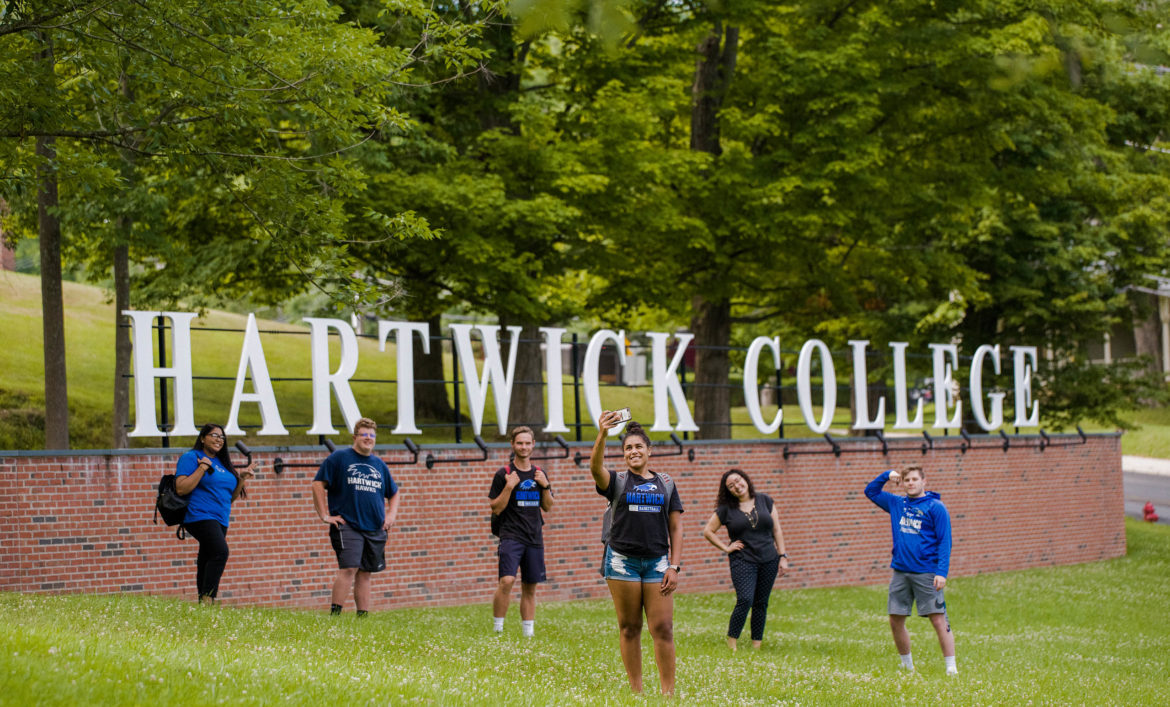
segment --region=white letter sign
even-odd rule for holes
[[[983,345],[977,349],[973,358],[970,373],[970,389],[972,414],[982,429],[989,432],[1001,426],[1003,421],[1003,400],[1006,394],[1002,392],[989,393],[987,397],[991,403],[991,416],[989,420],[985,414],[983,403],[983,390],[982,377],[983,361],[988,355],[992,356],[994,374],[999,374],[1001,370],[1000,346]]]
[[[131,318],[133,347],[136,427],[127,436],[197,436],[199,430],[194,426],[190,330],[190,323],[197,315],[193,313],[169,312],[148,312],[125,310],[123,314]],[[161,432],[157,426],[155,403],[154,380],[163,377],[174,377],[175,406],[175,424],[169,432]],[[157,367],[153,365],[152,319],[157,317],[166,317],[172,319],[172,367]]]
[[[397,358],[397,410],[398,424],[390,434],[422,434],[415,422],[413,355],[412,334],[419,334],[424,354],[429,354],[429,322],[416,323],[396,321],[379,321],[379,350],[384,351],[387,338],[391,332],[396,332]]]
[[[480,435],[488,387],[493,388],[499,434],[507,434],[507,421],[510,402],[513,376],[521,327],[517,326],[507,327],[511,338],[506,374],[504,370],[500,354],[498,334],[500,327],[496,325],[474,325],[480,332],[484,354],[484,363],[482,380],[478,374],[470,336],[473,325],[455,324],[450,326],[457,346],[460,363],[464,376],[474,433]]]
[[[551,328],[541,327],[540,331],[545,339],[547,402],[548,419],[543,431],[547,433],[565,433],[570,432],[564,421],[564,411],[562,377],[561,341],[566,330],[562,328]]]
[[[836,384],[835,371],[830,352],[826,344],[819,339],[810,339],[803,345],[799,356],[797,370],[798,402],[807,426],[815,433],[822,434],[829,430],[835,413],[836,399]],[[814,421],[811,390],[811,360],[814,352],[819,352],[821,360],[823,399],[822,417],[818,423]]]
[[[599,382],[599,368],[601,352],[606,341],[612,341],[616,351],[618,364],[624,370],[627,363],[627,358],[625,348],[625,336],[624,329],[616,332],[606,329],[602,329],[595,333],[588,344],[584,362],[583,381],[586,403],[590,418],[595,426],[603,410],[600,399]],[[616,436],[625,428],[625,422],[610,430],[609,436]]]
[[[758,364],[761,351],[766,346],[771,349],[775,369],[779,370],[781,365],[780,346],[779,338],[756,337],[752,342],[747,352],[744,366],[744,390],[745,402],[749,416],[753,424],[762,434],[773,434],[778,430],[782,422],[783,416],[783,409],[779,399],[779,391],[777,391],[777,403],[780,408],[770,424],[764,422],[760,401],[758,383]]]
[[[361,416],[348,381],[357,369],[358,355],[356,336],[349,323],[339,319],[303,318],[311,327],[310,339],[313,400],[313,424],[307,435],[334,435],[338,431],[332,426],[330,396],[331,388],[335,396],[348,430],[352,431],[354,424]],[[337,372],[329,373],[329,332],[331,328],[338,330],[340,361]]]
[[[678,346],[669,366],[666,365],[668,333],[651,332],[647,334],[652,340],[653,389],[655,416],[651,431],[678,431],[695,432],[699,430],[690,413],[677,373],[677,368],[683,360],[687,346],[694,338],[693,334],[685,333],[677,334]],[[668,404],[668,399],[674,408],[678,423],[676,428],[670,427]]]
[[[930,344],[933,362],[935,418],[934,429],[958,429],[961,425],[962,402],[954,395],[954,373],[958,366],[958,354],[956,344]],[[954,413],[949,419],[945,418],[951,401],[954,405]]]
[[[1024,346],[1020,347],[1012,346],[1013,359],[1016,417],[1014,425],[1018,427],[1039,427],[1038,417],[1039,413],[1038,402],[1034,401],[1031,390],[1032,374],[1036,367],[1037,355],[1037,348],[1033,346]]]
[[[868,390],[866,352],[868,340],[852,340],[848,342],[853,348],[854,393],[855,397],[857,418],[852,429],[859,430],[878,430],[884,428],[885,412],[885,398],[879,396],[874,418],[869,419]]]
[[[257,322],[253,313],[249,313],[237,374],[230,413],[224,432],[233,435],[245,435],[244,431],[237,425],[240,402],[259,402],[262,422],[258,435],[287,435],[288,433],[281,422],[272,385],[259,335]],[[245,378],[250,374],[253,382],[254,393],[244,393]]]

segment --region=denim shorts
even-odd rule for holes
[[[612,580],[648,583],[660,583],[669,564],[668,556],[642,558],[625,556],[615,551],[607,545],[604,560],[604,577],[608,580]]]

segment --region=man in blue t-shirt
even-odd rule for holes
[[[329,525],[330,540],[336,554],[339,568],[333,583],[331,613],[338,616],[351,587],[358,617],[367,616],[370,600],[371,574],[385,569],[384,551],[388,532],[396,518],[400,494],[386,464],[373,453],[376,440],[376,423],[368,418],[361,418],[354,425],[352,447],[333,452],[322,463],[312,483],[314,507],[320,519]]]
[[[911,465],[901,471],[891,470],[879,475],[864,488],[866,496],[889,514],[893,539],[892,562],[893,573],[889,587],[888,612],[892,635],[904,669],[913,670],[910,636],[905,626],[906,617],[910,615],[912,604],[917,603],[918,616],[928,616],[937,635],[949,675],[957,674],[954,639],[946,612],[943,590],[947,582],[951,550],[951,531],[949,515],[936,492],[925,492],[925,476],[921,466]],[[887,493],[882,490],[887,481],[905,488],[906,496]]]

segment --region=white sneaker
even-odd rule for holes
[[[946,675],[957,675],[958,673],[957,668],[947,668],[946,671]]]

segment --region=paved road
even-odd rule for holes
[[[1170,460],[1154,459],[1139,457],[1123,456],[1123,479],[1126,516],[1142,519],[1142,511],[1145,503],[1152,502],[1159,517],[1159,524],[1170,524]]]
[[[1142,519],[1142,510],[1146,502],[1152,502],[1159,517],[1159,524],[1170,524],[1170,477],[1158,475],[1126,472],[1123,477],[1126,516]]]

